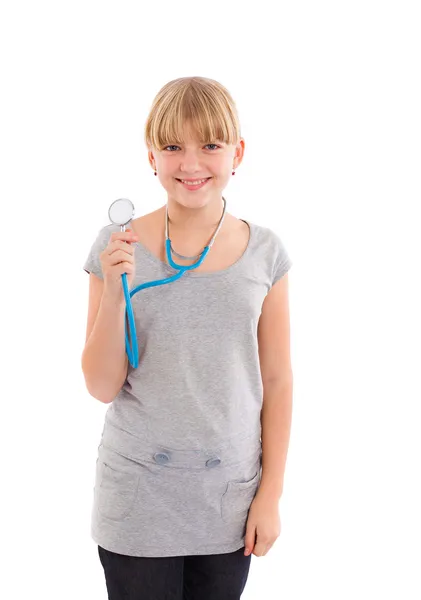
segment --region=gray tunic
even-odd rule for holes
[[[211,273],[189,271],[175,282],[141,290],[132,297],[139,353],[139,366],[135,370],[129,362],[127,376],[122,388],[108,408],[98,451],[93,499],[91,534],[96,543],[113,552],[134,556],[155,557],[228,553],[244,546],[248,510],[261,481],[261,428],[260,417],[263,395],[258,349],[257,328],[263,302],[272,285],[288,271],[292,263],[280,238],[271,229],[247,222],[250,228],[250,239],[246,250],[236,263],[223,270]],[[169,277],[177,272],[138,242],[135,249],[136,272],[131,289],[145,282]],[[112,224],[100,228],[83,268],[103,279],[99,255],[108,243],[112,232],[121,230]]]

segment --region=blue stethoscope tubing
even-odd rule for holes
[[[126,311],[129,324],[130,336],[132,347],[130,345],[127,328],[127,321],[125,317],[125,344],[129,362],[133,368],[137,368],[139,364],[138,350],[136,328],[131,301],[132,296],[143,289],[173,282],[180,278],[186,271],[195,269],[202,263],[209,251],[211,245],[205,246],[198,260],[190,266],[179,265],[173,261],[171,254],[171,241],[168,237],[165,242],[166,246],[166,252],[169,264],[175,269],[180,272],[170,277],[145,283],[138,286],[129,292],[126,273],[121,274],[126,306]],[[120,231],[125,231],[125,227],[123,224]]]

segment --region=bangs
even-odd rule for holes
[[[159,150],[171,144],[183,144],[190,134],[201,143],[222,142],[228,144],[237,144],[241,136],[237,113],[234,102],[228,91],[220,83],[204,78],[195,77],[177,79],[165,85],[156,96],[145,126],[145,142],[148,147],[154,147]]]

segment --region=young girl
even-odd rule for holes
[[[150,165],[168,195],[166,206],[133,220],[129,229],[122,233],[117,225],[105,225],[99,232],[83,268],[90,274],[88,321],[82,367],[89,393],[109,405],[98,451],[91,532],[98,549],[110,600],[229,600],[239,599],[247,581],[252,552],[257,556],[265,555],[281,532],[278,510],[289,438],[292,398],[292,372],[290,363],[287,273],[292,263],[279,237],[271,229],[238,219],[225,210],[227,202],[222,193],[243,158],[244,146],[235,105],[229,91],[215,80],[191,76],[170,81],[158,92],[146,122],[145,137]],[[216,232],[215,241],[202,264],[171,283],[143,289],[132,297],[140,362],[135,369],[128,361],[125,346],[125,301],[121,277],[126,272],[129,289],[148,281],[163,279],[178,273],[167,261],[165,250],[166,223],[175,263],[191,266]]]

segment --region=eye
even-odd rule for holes
[[[165,147],[164,146],[163,150],[167,150],[169,148],[179,148],[179,146],[175,145],[169,145]],[[205,147],[210,146],[214,146],[216,150],[218,148],[220,147],[216,144],[212,143],[207,143]],[[172,152],[172,150],[169,150],[169,152]]]

